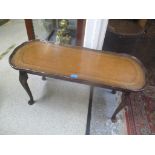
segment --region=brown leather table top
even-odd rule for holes
[[[141,65],[138,60],[133,58],[130,56],[123,55],[110,52],[96,52],[93,50],[82,48],[56,45],[48,42],[39,41],[35,41],[27,42],[16,48],[10,58],[10,63],[14,68],[19,70],[21,69],[34,72],[51,75],[56,75],[60,77],[64,77],[67,78],[80,80],[101,85],[109,86],[118,88],[131,90],[135,91],[139,90],[143,88],[145,84],[145,74],[143,69]]]

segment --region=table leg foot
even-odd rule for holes
[[[46,80],[46,77],[44,76],[42,76],[42,80]]]
[[[29,105],[32,105],[34,102],[33,97],[27,82],[28,78],[28,76],[26,72],[24,71],[19,71],[19,80],[21,84],[26,91],[30,98],[30,100],[28,102]]]
[[[33,105],[35,101],[33,100],[29,100],[28,103],[29,105]]]
[[[111,120],[113,123],[117,122],[117,120],[116,116],[126,105],[127,107],[127,100],[126,100],[129,96],[130,93],[128,92],[124,92],[122,95],[122,100],[118,107],[116,109],[111,118]]]
[[[112,94],[116,94],[116,90],[113,89],[111,92]]]
[[[116,123],[117,121],[117,120],[116,116],[112,116],[111,119],[112,123]]]

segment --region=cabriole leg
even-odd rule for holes
[[[127,102],[128,104],[127,99],[129,97],[130,93],[128,92],[123,92],[122,96],[122,100],[118,107],[116,109],[111,118],[111,120],[113,123],[117,121],[116,116],[126,105],[127,107]]]
[[[44,76],[42,76],[42,80],[46,80],[46,77]]]
[[[32,105],[34,102],[33,97],[27,82],[28,76],[26,72],[24,71],[19,71],[19,80],[21,84],[26,91],[30,98],[30,100],[28,102],[29,105]]]

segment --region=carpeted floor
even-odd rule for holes
[[[3,57],[0,61],[0,103],[0,134],[85,134],[87,117],[89,94],[89,86],[74,83],[51,79],[47,79],[47,81],[42,81],[40,76],[34,76],[30,75],[28,82],[33,93],[34,97],[37,102],[32,106],[27,105],[28,98],[29,99],[25,91],[20,84],[18,78],[18,71],[12,69],[8,62],[8,58],[11,53],[12,49],[11,49],[8,54],[3,56]],[[16,44],[16,46],[22,42],[27,40],[27,37],[23,20],[12,20],[6,24],[0,27],[0,40],[1,44],[0,49],[0,53],[4,53],[9,46]]]
[[[103,48],[105,50],[109,50],[123,53],[127,53],[135,56],[141,60],[144,65],[146,69],[147,81],[147,86],[143,92],[135,93],[130,94],[130,99],[126,102],[128,102],[128,106],[125,113],[126,117],[127,126],[128,134],[155,134],[155,43],[154,45],[155,39],[155,20],[150,20],[149,23],[150,23],[148,29],[147,27],[147,32],[142,35],[138,35],[133,37],[117,35],[109,31],[107,31]]]
[[[133,92],[130,96],[130,100],[129,98],[128,103],[129,104],[126,110],[126,114],[127,126],[128,134],[139,134],[137,135],[155,134],[155,73],[154,66],[150,65],[151,68],[148,67],[147,69],[150,76],[148,77],[149,79],[147,87],[144,90],[144,92],[134,93]]]

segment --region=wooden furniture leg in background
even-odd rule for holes
[[[32,105],[34,102],[33,97],[27,82],[28,77],[27,73],[23,71],[19,71],[19,80],[21,84],[26,91],[30,98],[30,100],[28,102],[29,105]]]
[[[33,25],[32,19],[25,19],[25,24],[27,32],[28,40],[34,40],[35,39],[35,35]]]
[[[116,116],[126,105],[127,107],[127,102],[128,104],[127,99],[129,98],[130,92],[123,92],[122,97],[122,101],[121,102],[116,109],[111,118],[111,120],[114,124],[117,120]]]
[[[35,38],[35,34],[34,30],[33,23],[32,19],[25,19],[25,25],[27,33],[28,39],[29,40],[34,40]],[[46,77],[44,76],[43,75],[42,80],[46,80]],[[53,32],[52,31],[52,33],[53,33]],[[51,33],[51,35],[52,35],[52,34]]]
[[[83,46],[84,38],[85,29],[86,21],[85,19],[78,19],[77,22],[77,27],[76,40],[76,45],[79,46]]]

